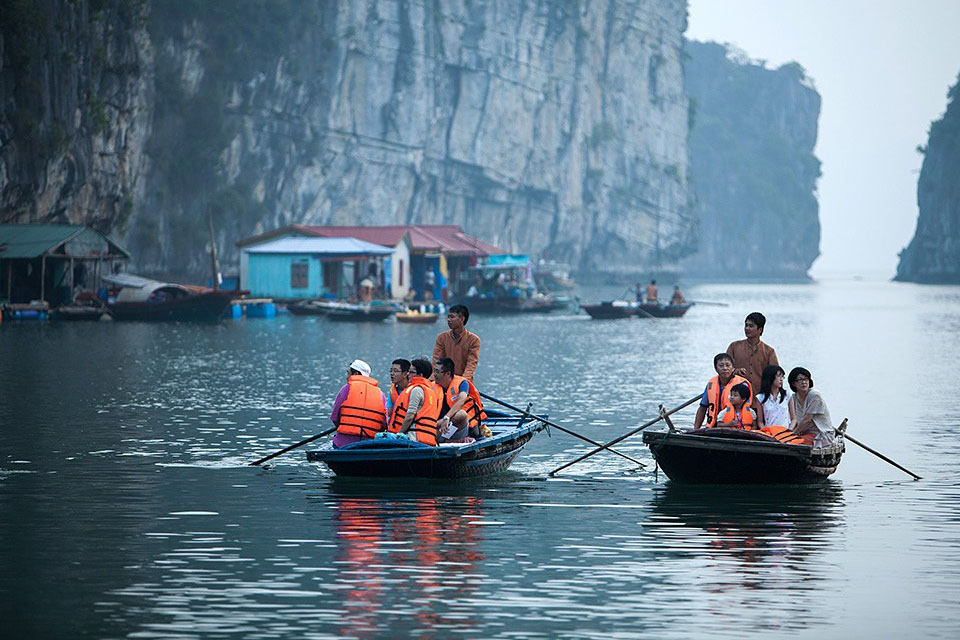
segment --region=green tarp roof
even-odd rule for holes
[[[129,258],[129,253],[101,234],[83,225],[51,224],[0,224],[0,259],[27,259],[36,258],[55,249],[68,240],[76,241],[78,245],[88,246],[92,249],[98,249],[102,255],[105,247],[107,254],[120,255]],[[80,255],[72,254],[76,257],[92,257],[96,255],[82,251]]]

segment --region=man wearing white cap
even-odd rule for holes
[[[337,433],[333,440],[334,447],[339,448],[356,441],[374,438],[377,433],[386,427],[386,398],[378,386],[378,381],[370,376],[371,368],[364,360],[355,359],[347,369],[347,383],[339,390],[330,418],[337,427]]]

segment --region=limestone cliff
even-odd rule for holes
[[[924,156],[917,189],[919,215],[915,234],[911,242],[901,253],[895,280],[925,283],[960,283],[960,75],[957,82],[948,92],[948,103],[945,114],[930,126],[927,146],[922,149]]]
[[[84,61],[105,57],[99,76],[88,61],[83,74],[43,77],[50,92],[68,91],[104,104],[99,133],[83,119],[66,133],[74,146],[54,145],[43,168],[25,163],[24,150],[35,138],[14,132],[4,100],[4,174],[0,174],[5,218],[94,220],[120,233],[136,257],[132,268],[148,272],[205,272],[206,210],[211,206],[225,263],[236,260],[234,241],[288,223],[329,224],[458,223],[467,231],[506,248],[570,262],[582,271],[641,271],[674,263],[693,248],[693,223],[687,177],[687,99],[683,89],[682,34],[686,26],[686,0],[415,1],[238,0],[226,4],[193,0],[42,0],[53,14],[72,17],[75,33],[51,20],[43,63],[79,50]],[[90,167],[123,150],[110,179],[92,186],[90,170],[74,178],[73,190],[48,176],[69,157]],[[76,122],[76,108],[51,112],[48,123]],[[6,83],[9,34],[5,26],[4,71]],[[90,23],[93,15],[103,15],[104,30]],[[31,0],[4,0],[28,7]]]
[[[687,274],[712,279],[807,279],[807,271],[819,254],[820,229],[816,188],[821,166],[813,152],[817,137],[820,97],[799,65],[791,63],[772,70],[718,44],[690,41],[687,45],[686,85],[691,101],[692,125],[690,135],[691,180],[697,199],[699,249],[696,255],[684,262]]]

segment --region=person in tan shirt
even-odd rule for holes
[[[734,373],[748,379],[753,389],[759,389],[764,368],[769,365],[779,365],[775,349],[760,340],[766,321],[765,316],[757,311],[746,316],[744,327],[745,339],[731,342],[726,351],[734,360]]]
[[[454,361],[455,373],[473,382],[473,377],[478,364],[480,346],[481,342],[479,337],[467,330],[465,326],[469,318],[469,311],[466,306],[457,304],[450,307],[447,316],[447,323],[450,330],[441,333],[437,336],[433,353],[433,363],[445,357]]]

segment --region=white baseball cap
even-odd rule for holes
[[[369,364],[359,359],[355,359],[350,365],[350,368],[358,372],[362,375],[369,377],[371,372],[371,368]]]

